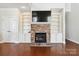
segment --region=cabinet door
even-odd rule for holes
[[[23,31],[25,33],[27,33],[31,31],[31,24],[26,24],[28,23],[24,24]]]
[[[31,43],[31,33],[24,33],[24,37],[22,38],[24,38],[24,42],[29,43]]]
[[[51,42],[52,43],[56,43],[56,33],[51,33],[50,37],[51,37],[50,43]]]

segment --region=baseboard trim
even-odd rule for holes
[[[16,41],[0,41],[0,43],[30,43],[32,42],[28,42]]]
[[[79,44],[79,42],[76,41],[71,39],[66,39],[69,40],[77,44]]]
[[[32,42],[20,41],[0,41],[0,43],[18,43],[16,44],[21,43],[30,43]],[[57,43],[58,44],[62,42],[53,42],[49,44],[55,43],[56,44]],[[64,41],[63,44],[65,44]]]

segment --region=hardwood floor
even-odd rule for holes
[[[79,56],[79,45],[70,41],[66,40],[67,44],[66,42],[66,45],[60,44],[52,44],[51,48],[50,46],[48,47],[42,47],[36,46],[38,47],[32,46],[29,45],[31,44],[19,43],[21,44],[7,43],[1,43],[0,46],[0,55],[3,56]]]

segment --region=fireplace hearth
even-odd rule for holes
[[[42,33],[38,32],[40,33],[35,33],[35,43],[46,43],[46,33]]]

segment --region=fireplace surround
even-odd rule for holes
[[[36,38],[35,37],[39,35],[40,35],[39,38],[43,38],[44,39],[45,37],[45,41],[40,42],[43,43],[50,43],[50,24],[31,24],[31,41],[32,43],[36,43],[35,40],[36,42]],[[46,34],[45,35],[45,33],[46,33]],[[36,34],[37,34],[37,35],[36,36]]]

